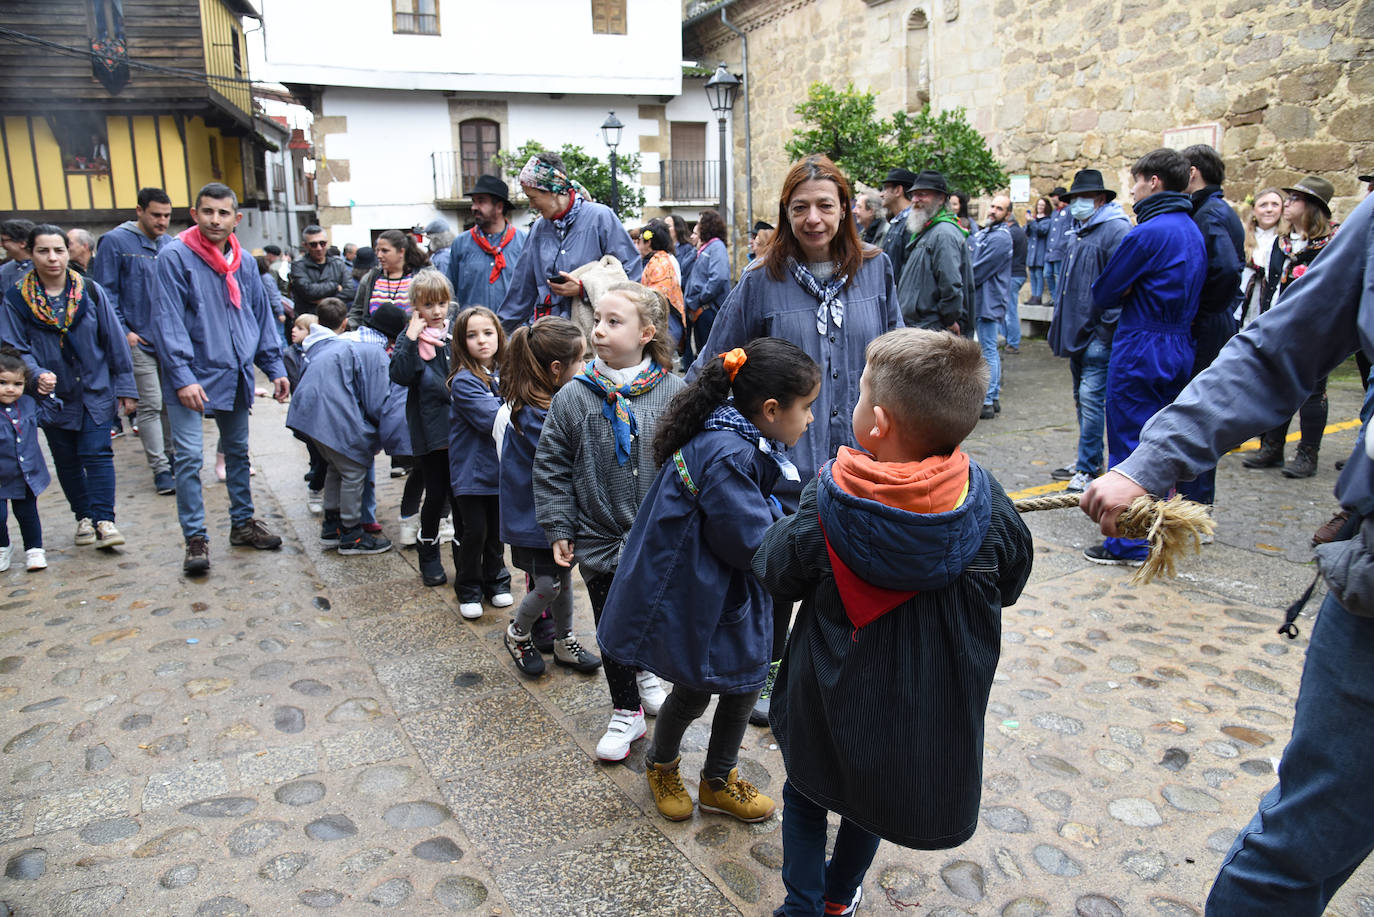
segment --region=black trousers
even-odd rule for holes
[[[637,710],[641,706],[635,669],[606,658],[603,652],[603,664],[602,669],[606,676],[614,708],[624,710]],[[614,573],[590,573],[584,569],[582,573],[592,607],[594,622],[599,623],[605,603],[614,580]]]
[[[504,546],[499,538],[499,498],[495,495],[463,495],[455,498],[459,516],[454,521],[462,523],[458,543],[454,548],[455,574],[455,589],[460,602],[481,602],[484,598],[510,591],[510,575],[504,564]]]
[[[424,500],[420,510],[420,537],[429,543],[437,539],[438,524],[446,509],[451,510],[454,521],[460,518],[456,501],[451,492],[448,450],[444,449],[428,453],[418,459],[424,482]]]

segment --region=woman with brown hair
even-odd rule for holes
[[[1288,194],[1283,208],[1284,228],[1276,238],[1268,261],[1265,297],[1260,308],[1261,313],[1282,304],[1281,295],[1288,285],[1305,273],[1312,262],[1334,236],[1338,225],[1331,220],[1330,199],[1335,191],[1331,183],[1317,176],[1307,176],[1292,187],[1282,189]],[[1328,414],[1327,377],[1322,377],[1299,410],[1301,438],[1293,459],[1285,466],[1283,453],[1289,421],[1262,435],[1260,450],[1241,463],[1248,468],[1282,467],[1284,477],[1301,478],[1315,476],[1317,469],[1319,449]]]
[[[377,266],[360,279],[349,314],[349,328],[359,327],[382,303],[390,303],[407,310],[409,288],[413,275],[429,262],[429,257],[417,244],[409,233],[394,229],[381,232],[373,245]]]
[[[725,223],[717,211],[709,209],[701,212],[693,234],[698,251],[691,272],[683,290],[690,340],[700,352],[708,339],[720,308],[730,290],[731,278],[729,255],[725,244],[726,232]],[[683,351],[690,358],[690,351],[684,347]]]

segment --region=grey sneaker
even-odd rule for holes
[[[1094,479],[1092,475],[1086,472],[1079,472],[1075,473],[1066,486],[1066,492],[1073,493],[1083,493]]]
[[[88,546],[94,544],[97,539],[97,533],[92,519],[88,517],[83,517],[78,522],[74,542],[78,546]]]
[[[601,667],[602,663],[600,659],[583,648],[572,634],[554,640],[554,655],[556,664],[572,668],[576,671],[584,673],[592,672]]]

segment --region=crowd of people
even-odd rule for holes
[[[1031,304],[1054,303],[1049,346],[1069,361],[1080,432],[1077,458],[1056,473],[1101,523],[1105,539],[1083,553],[1098,564],[1139,564],[1145,544],[1115,537],[1112,494],[1143,486],[1213,502],[1215,452],[1239,427],[1186,452],[1170,437],[1207,426],[1182,419],[1209,379],[1245,387],[1268,339],[1293,350],[1289,302],[1335,271],[1326,249],[1357,261],[1361,242],[1342,247],[1330,209],[1333,187],[1318,177],[1258,193],[1244,225],[1222,196],[1223,165],[1211,147],[1153,150],[1131,165],[1133,223],[1097,169],[1083,169],[1017,218],[1008,194],[992,196],[981,227],[941,173],[892,168],[880,190],[859,192],[825,155],[806,156],[783,176],[774,221],[753,224],[748,265],[733,278],[722,216],[705,210],[693,227],[674,214],[629,230],[548,152],[529,158],[517,180],[536,217],[529,230],[514,225],[509,185],[486,175],[472,189],[472,226],[455,236],[443,220],[426,226],[427,251],[410,231],[384,230],[370,246],[332,250],[324,228],[306,227],[301,259],[246,253],[234,233],[241,217],[233,190],[215,182],[198,190],[187,229],[170,239],[171,200],[158,188],[140,190],[134,219],[103,236],[13,220],[0,225],[9,260],[0,269],[0,403],[10,423],[0,437],[0,570],[11,564],[7,505],[15,509],[30,571],[46,566],[36,500],[50,480],[35,434],[42,428],[82,546],[118,547],[111,433],[132,412],[157,493],[175,496],[188,577],[210,572],[210,537],[202,493],[205,421],[213,418],[229,505],[229,544],[269,551],[282,543],[253,510],[248,416],[258,396],[290,403],[285,424],[304,444],[305,502],[320,518],[319,546],[350,558],[389,552],[374,486],[379,453],[404,482],[395,537],[415,552],[425,586],[449,583],[440,545],[451,542],[453,586],[462,618],[508,608],[503,643],[520,674],[538,678],[553,664],[607,679],[612,707],[597,757],[622,762],[656,716],[646,780],[663,817],[682,821],[698,808],[752,822],[772,817],[777,804],[740,776],[736,758],[748,723],[771,723],[787,768],[782,826],[786,915],[852,914],[880,839],[925,850],[958,846],[977,828],[985,709],[1000,650],[1000,610],[1016,601],[1032,569],[1032,538],[997,481],[959,447],[976,426],[1001,412],[1001,356],[1020,350],[1019,292],[1029,278]],[[1273,384],[1283,403],[1243,415],[1269,432],[1251,467],[1283,466],[1284,404],[1302,402],[1303,440],[1284,473],[1311,475],[1325,413],[1324,374],[1358,342],[1374,352],[1374,315],[1348,307],[1346,333]],[[719,695],[695,800],[680,775],[682,735]],[[1344,535],[1374,507],[1363,455],[1343,476]],[[1246,855],[1249,832],[1238,840],[1217,887],[1267,881],[1283,869]],[[572,567],[581,569],[601,655],[574,634]],[[915,698],[915,717],[891,717],[893,697]],[[828,811],[842,819],[827,863]],[[1342,878],[1330,871],[1315,881],[1327,898]],[[525,575],[518,605],[507,561]],[[1355,217],[1368,235],[1369,203]]]

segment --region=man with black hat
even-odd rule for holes
[[[1357,180],[1365,185],[1365,196],[1367,196],[1374,193],[1374,174],[1367,174],[1363,175],[1359,175]]]
[[[1074,461],[1051,473],[1056,480],[1068,480],[1070,491],[1081,492],[1102,471],[1107,371],[1119,309],[1093,313],[1092,286],[1132,224],[1116,200],[1116,192],[1105,188],[1100,170],[1086,168],[1075,175],[1071,189],[1057,196],[1065,214],[1072,221],[1066,258],[1058,287],[1048,341],[1054,355],[1069,359],[1079,430],[1077,455]]]
[[[516,228],[508,219],[511,208],[507,183],[493,175],[481,175],[471,191],[472,210],[476,225],[456,238],[448,251],[447,273],[461,307],[481,305],[496,311],[504,300],[515,265],[519,260],[525,244],[527,232]]]
[[[765,248],[772,237],[775,230],[773,225],[762,220],[757,220],[749,234],[749,247],[748,260],[752,261],[756,257],[758,250]]]
[[[1072,220],[1067,208],[1066,190],[1061,186],[1056,186],[1050,193],[1049,198],[1054,208],[1046,241],[1046,249],[1044,271],[1044,281],[1052,304],[1055,300],[1059,281],[1062,276],[1069,243],[1068,232],[1072,225]]]
[[[900,235],[904,240],[903,267],[897,283],[898,298],[905,326],[942,330],[972,335],[974,284],[967,235],[948,208],[949,191],[944,175],[927,169],[915,176],[910,191],[912,201],[906,224],[889,229],[889,236]]]
[[[881,243],[892,265],[894,278],[901,277],[905,256],[905,245],[908,234],[902,230],[909,215],[911,202],[908,191],[916,178],[915,174],[903,167],[890,170],[879,193],[888,216],[888,232]]]

